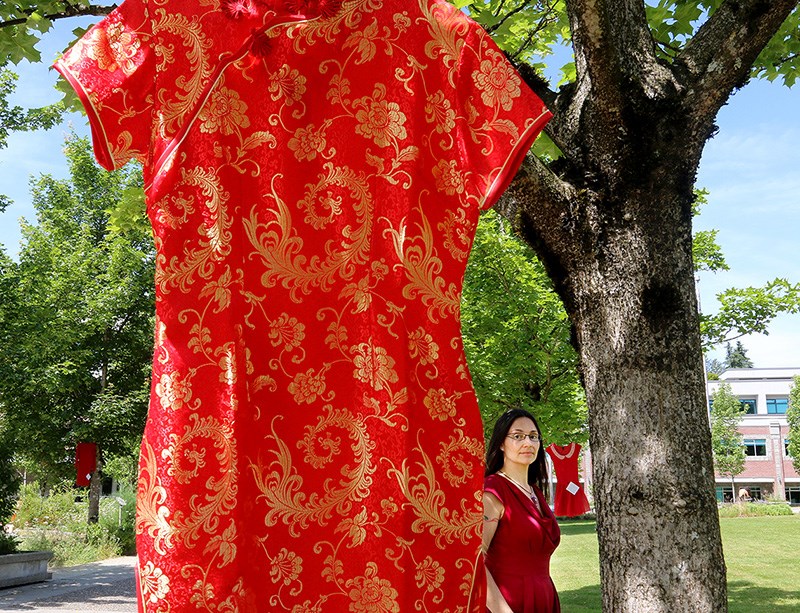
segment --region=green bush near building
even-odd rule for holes
[[[729,613],[795,613],[800,610],[800,586],[797,581],[797,545],[800,541],[800,517],[790,512],[790,516],[761,516],[721,517],[721,529],[728,576]],[[551,574],[559,592],[562,610],[571,613],[597,613],[601,611],[601,600],[598,547],[595,521],[562,521],[562,541],[551,562]],[[781,506],[753,503],[757,507],[777,507]]]
[[[738,517],[753,517],[776,516],[789,516],[793,514],[790,506],[785,503],[779,503],[761,502],[759,503],[747,502],[740,503],[724,504],[719,506],[719,516],[727,518]]]

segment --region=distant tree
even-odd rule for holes
[[[752,361],[746,354],[746,350],[741,341],[737,341],[735,347],[732,347],[730,343],[727,343],[726,348],[726,355],[724,363],[726,368],[753,368],[754,366]]]
[[[788,440],[789,438],[788,453],[791,458],[794,467],[796,471],[800,472],[800,376],[794,376],[793,383],[789,395],[789,405],[787,411],[787,418],[789,429]]]
[[[718,379],[720,375],[724,372],[726,368],[724,363],[715,358],[713,359],[706,358],[705,362],[707,375],[709,379]]]
[[[565,444],[572,441],[585,443],[587,435],[585,396],[578,377],[576,352],[570,343],[570,324],[560,299],[554,291],[542,265],[530,249],[511,233],[510,225],[492,210],[481,216],[466,274],[463,293],[462,322],[465,349],[485,424],[488,429],[499,414],[511,408],[526,408],[536,415],[547,441]]]
[[[69,180],[57,180],[45,174],[33,183],[33,201],[37,216],[37,225],[22,223],[23,240],[18,263],[4,262],[0,284],[4,288],[3,331],[0,335],[0,401],[21,458],[35,461],[37,469],[51,480],[74,478],[73,459],[77,441],[94,441],[105,455],[129,454],[141,435],[146,414],[153,338],[153,289],[154,251],[151,234],[133,229],[125,233],[111,229],[108,211],[129,191],[141,188],[141,173],[134,167],[110,174],[95,165],[88,140],[70,137],[65,149],[70,168]],[[96,510],[101,475],[97,471],[90,492],[90,509]]]
[[[736,496],[735,478],[744,470],[745,454],[742,437],[738,430],[743,412],[739,399],[733,395],[730,385],[724,383],[711,395],[711,426],[712,450],[715,469],[722,476],[730,477],[734,496]]]

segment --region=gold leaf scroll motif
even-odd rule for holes
[[[407,237],[405,221],[396,229],[390,228],[384,231],[384,236],[388,235],[392,238],[399,261],[394,267],[402,267],[406,274],[409,283],[403,288],[403,296],[411,301],[419,296],[422,301],[428,308],[428,317],[433,323],[438,323],[439,319],[458,315],[460,306],[460,293],[454,282],[446,287],[446,281],[441,275],[443,268],[443,262],[437,255],[432,231],[429,222],[422,211],[418,208],[422,221],[419,227],[421,235],[411,238]]]
[[[328,445],[339,440],[324,432],[332,428],[343,430],[352,442],[350,448],[353,454],[354,464],[352,468],[342,462],[343,479],[335,484],[331,478],[324,482],[322,495],[316,492],[309,494],[303,491],[303,480],[292,466],[292,455],[288,447],[274,431],[274,421],[272,433],[267,439],[272,441],[277,450],[269,451],[277,457],[269,466],[250,464],[257,486],[269,509],[265,516],[265,526],[272,527],[281,519],[288,527],[291,534],[296,537],[313,522],[321,526],[326,525],[335,513],[341,516],[350,513],[353,503],[363,500],[369,495],[375,468],[372,464],[372,454],[375,444],[369,438],[364,420],[345,410],[335,410],[328,404],[325,408],[326,415],[319,417],[317,425],[307,427],[305,436],[297,445],[306,452],[306,461],[310,463],[317,450],[314,445]]]
[[[198,233],[201,237],[198,248],[171,258],[167,265],[165,255],[158,255],[155,282],[163,294],[167,294],[171,287],[179,287],[182,293],[187,293],[196,276],[205,279],[212,278],[215,269],[213,261],[222,259],[230,253],[231,227],[232,221],[227,212],[226,205],[230,197],[223,189],[219,178],[213,169],[206,170],[200,167],[189,170],[181,169],[181,179],[176,185],[172,194],[165,199],[178,203],[192,202],[193,197],[184,195],[181,187],[192,187],[200,189],[206,207],[210,214],[210,221],[198,226]]]
[[[170,509],[164,504],[167,498],[167,491],[162,485],[157,473],[158,469],[156,456],[152,447],[145,437],[142,443],[142,447],[137,497],[136,530],[137,535],[146,533],[153,541],[153,548],[159,555],[166,555],[166,550],[174,546],[172,542],[173,530],[169,522]]]
[[[275,190],[274,181],[270,196],[275,202],[274,220],[260,223],[257,208],[253,208],[249,219],[244,219],[245,230],[249,240],[262,260],[265,271],[262,276],[262,284],[267,288],[272,287],[279,281],[289,291],[293,301],[299,302],[298,292],[307,295],[316,287],[329,292],[337,274],[344,280],[351,279],[358,265],[367,262],[372,222],[372,197],[365,177],[346,167],[337,168],[331,162],[324,165],[327,174],[321,174],[317,184],[307,184],[305,198],[297,204],[306,210],[308,220],[313,221],[317,216],[312,204],[315,200],[321,206],[332,206],[334,188],[348,192],[348,200],[352,199],[351,209],[355,217],[355,223],[344,228],[339,236],[328,241],[325,245],[325,257],[314,256],[309,259],[303,253],[304,242],[293,227],[292,217],[288,207]],[[327,205],[321,204],[319,200],[327,200]],[[283,175],[276,175],[275,180],[281,179]]]
[[[433,3],[428,0],[419,0],[420,9],[427,19],[429,32],[432,40],[425,45],[425,53],[431,60],[440,60],[444,66],[448,68],[448,79],[451,86],[455,87],[458,68],[458,62],[465,44],[465,38],[469,30],[469,26],[463,15],[451,6],[438,3]]]
[[[189,501],[189,515],[182,510],[176,510],[172,526],[175,532],[175,537],[191,548],[200,537],[200,530],[207,534],[214,534],[218,529],[221,517],[230,513],[235,506],[238,487],[236,480],[236,452],[231,426],[220,423],[211,416],[202,418],[192,413],[189,417],[191,424],[186,427],[183,435],[171,434],[169,447],[161,454],[172,463],[167,473],[178,481],[185,483],[197,476],[198,467],[205,459],[192,452],[195,448],[189,444],[194,439],[200,437],[211,440],[216,451],[214,464],[221,478],[211,476],[205,481],[206,491],[204,496],[193,495]],[[181,460],[189,462],[192,466],[187,467],[180,464]]]
[[[413,509],[417,517],[412,524],[412,531],[419,534],[427,531],[435,537],[437,547],[442,549],[455,541],[467,544],[480,538],[482,528],[481,513],[478,502],[479,492],[476,492],[474,508],[468,509],[463,499],[460,511],[453,508],[452,502],[447,502],[447,497],[440,487],[436,478],[438,471],[433,466],[421,443],[418,443],[418,449],[423,459],[415,464],[420,472],[412,476],[407,460],[403,460],[401,467],[389,469],[388,474],[395,477],[407,501],[404,505]],[[420,436],[424,433],[419,431]]]
[[[167,13],[165,9],[156,9],[156,17],[153,21],[153,32],[158,40],[158,34],[168,33],[181,37],[185,49],[180,61],[188,62],[188,66],[169,88],[158,90],[157,97],[159,102],[160,116],[158,121],[161,138],[168,139],[178,133],[185,118],[189,117],[200,100],[212,72],[207,59],[206,54],[212,45],[203,32],[198,16],[193,16],[190,21],[185,15],[174,13]],[[155,49],[156,54],[162,58],[158,70],[163,72],[167,70],[167,64],[174,62],[173,46],[158,46]],[[183,75],[189,75],[189,80]]]

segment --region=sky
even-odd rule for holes
[[[716,294],[728,288],[761,286],[778,276],[800,284],[800,120],[800,83],[791,90],[777,83],[754,81],[733,96],[717,117],[719,132],[707,143],[698,174],[697,186],[709,190],[708,203],[695,221],[695,230],[718,229],[717,239],[731,270],[714,273],[700,273],[699,290],[702,311],[712,313],[717,309]],[[78,114],[69,116],[63,125],[48,131],[11,134],[7,149],[0,150],[0,191],[15,202],[0,217],[0,243],[13,258],[19,251],[19,218],[35,221],[29,188],[29,179],[46,173],[61,179],[68,175],[62,152],[64,137],[71,130],[82,135],[89,134],[86,119]],[[68,42],[71,30],[79,26],[89,26],[91,19],[61,22],[38,46],[43,58],[42,64],[18,66],[20,78],[13,102],[22,106],[40,106],[59,99],[60,95],[54,88],[56,73],[47,67]],[[780,316],[770,325],[770,334],[749,335],[740,339],[756,367],[800,367],[800,314]],[[708,354],[720,360],[724,359],[724,346]]]

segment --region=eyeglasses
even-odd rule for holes
[[[538,433],[534,434],[515,433],[506,436],[506,438],[510,438],[516,442],[521,442],[528,438],[534,443],[540,443],[543,441],[542,437]]]

